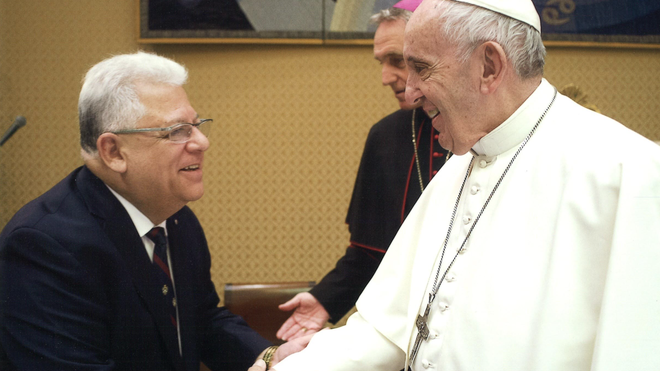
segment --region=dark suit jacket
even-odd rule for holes
[[[185,207],[167,220],[168,235],[177,297],[183,356],[179,356],[178,343],[157,283],[151,276],[152,266],[140,237],[125,209],[103,183],[85,167],[80,167],[43,195],[24,206],[5,227],[0,238],[0,370],[199,370],[200,359],[212,369],[246,371],[260,352],[270,344],[255,332],[239,317],[218,306],[219,300],[210,276],[211,259],[202,228],[191,210]]]

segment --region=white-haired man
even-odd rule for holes
[[[401,109],[383,118],[371,128],[364,149],[346,219],[350,234],[350,244],[345,254],[331,271],[309,292],[299,294],[288,302],[279,307],[283,310],[295,310],[291,317],[283,324],[277,334],[280,338],[289,339],[315,332],[324,326],[327,322],[336,323],[351,309],[373,275],[401,225],[429,182],[444,164],[450,153],[438,144],[436,131],[418,103],[408,104],[405,99],[405,89],[408,73],[403,57],[403,40],[406,23],[421,0],[404,0],[373,15],[370,20],[378,25],[374,39],[373,56],[381,65],[381,83],[391,89]]]
[[[357,302],[358,312],[341,328],[315,334],[308,348],[274,367],[279,371],[302,370],[373,370],[430,369],[460,371],[487,370],[528,371],[532,370],[599,371],[660,369],[660,293],[657,288],[660,274],[660,147],[616,122],[580,106],[561,94],[542,77],[545,53],[540,34],[540,20],[531,0],[424,0],[406,27],[404,56],[410,72],[405,95],[410,104],[421,103],[440,133],[439,143],[456,154],[430,184],[399,231],[375,275]],[[611,146],[621,149],[614,156],[606,153]]]
[[[0,365],[3,370],[177,370],[198,371],[202,360],[210,369],[243,371],[263,352],[273,364],[304,345],[304,340],[274,348],[238,317],[218,306],[219,300],[210,276],[211,259],[201,225],[186,204],[202,197],[204,189],[202,178],[204,152],[208,149],[209,119],[201,119],[192,107],[182,86],[187,80],[187,70],[174,61],[151,54],[139,52],[106,59],[88,70],[80,95],[79,112],[82,154],[85,164],[47,192],[20,209],[0,234]]]

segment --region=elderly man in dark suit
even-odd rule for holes
[[[82,153],[85,163],[46,193],[23,207],[6,226],[0,236],[0,369],[16,370],[199,370],[201,360],[213,370],[246,370],[259,356],[274,364],[288,354],[304,347],[304,341],[288,343],[277,349],[247,326],[243,320],[218,305],[219,300],[210,276],[211,258],[202,228],[187,203],[199,199],[204,191],[202,177],[204,152],[210,146],[206,134],[211,120],[200,118],[190,104],[182,86],[188,77],[185,68],[169,59],[142,52],[110,58],[94,66],[87,74],[80,94],[79,109]]]

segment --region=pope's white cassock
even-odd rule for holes
[[[274,368],[278,371],[303,370],[401,371],[417,334],[415,319],[426,307],[457,197],[471,161],[473,166],[462,193],[440,272],[441,278],[454,255],[458,256],[442,282],[429,315],[430,337],[421,346],[412,370],[500,371],[660,370],[660,147],[611,119],[584,108],[559,94],[541,124],[510,168],[460,253],[456,253],[505,168],[552,100],[555,90],[546,80],[509,119],[474,145],[474,154],[453,157],[430,184],[400,230],[378,270],[357,303],[358,310],[342,328],[317,333],[307,349],[284,360]]]

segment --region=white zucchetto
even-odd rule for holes
[[[538,31],[541,32],[540,18],[532,1],[530,0],[453,0],[456,1],[470,4],[496,12],[528,24],[533,27]]]

